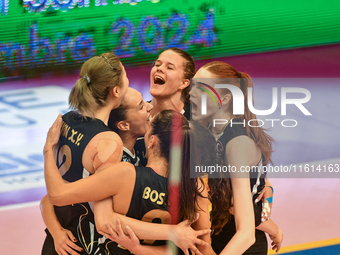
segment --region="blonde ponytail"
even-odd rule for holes
[[[110,91],[114,87],[122,85],[122,77],[123,67],[118,57],[111,53],[104,53],[99,56],[93,57],[88,60],[83,64],[79,75],[80,77],[73,87],[69,96],[69,105],[71,109],[75,109],[81,114],[86,113],[87,117],[95,118],[95,112],[106,105],[106,101]]]

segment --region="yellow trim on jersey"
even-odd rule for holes
[[[208,178],[204,176],[203,176],[202,179],[209,193]],[[209,202],[209,217],[210,215],[212,209],[212,205],[210,199]],[[210,221],[211,223],[211,219],[209,219]]]
[[[289,246],[281,248],[279,253],[275,253],[273,250],[269,250],[268,253],[269,254],[280,254],[284,253],[293,252],[317,248],[334,245],[340,244],[340,238],[336,238],[332,239],[324,240],[320,241],[312,242],[301,244]]]

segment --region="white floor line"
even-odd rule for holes
[[[0,206],[0,211],[11,210],[22,208],[29,207],[38,206],[40,203],[40,201],[32,201],[34,202],[29,202],[17,204],[12,205]]]

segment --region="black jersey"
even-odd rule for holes
[[[137,156],[139,157],[141,166],[146,166],[147,162],[146,153],[146,149],[144,140],[144,136],[142,136],[138,138],[135,144],[134,149]],[[189,121],[190,119],[190,104],[184,104],[184,106],[181,112]],[[148,101],[149,103],[152,101]]]
[[[90,174],[84,167],[82,163],[82,156],[86,147],[93,137],[99,133],[107,131],[111,131],[101,120],[81,117],[81,115],[73,111],[71,111],[63,116],[63,122],[58,150],[57,161],[57,165],[64,180],[69,182],[73,182],[88,176]],[[82,247],[87,252],[83,254],[95,254],[97,249],[98,239],[102,237],[96,230],[94,223],[94,215],[89,203],[81,203],[65,206],[54,206],[56,215],[63,228],[70,230],[77,239],[78,240],[77,245]],[[42,254],[48,254],[49,247],[53,246],[53,240],[48,234],[43,249]]]
[[[63,168],[65,173],[61,173],[64,180],[69,182],[73,182],[89,175],[86,169],[84,169],[82,162],[82,156],[87,144],[91,141],[93,137],[102,132],[109,131],[113,132],[99,119],[84,118],[79,114],[75,112],[69,112],[63,116],[63,122],[60,139],[60,143],[58,149],[58,155],[57,164],[59,169]],[[67,153],[67,150],[70,150],[70,153]],[[65,164],[68,165],[65,170]],[[67,170],[71,169],[71,171]]]
[[[167,178],[159,175],[151,168],[147,167],[135,167],[136,175],[136,179],[133,193],[128,211],[126,216],[143,221],[157,223],[170,223],[170,214],[167,210],[168,189],[167,186]],[[131,254],[130,252],[114,242],[106,239],[105,246],[107,249],[107,253],[114,254]],[[165,241],[153,240],[141,240],[141,244],[158,245],[164,245]]]
[[[231,126],[230,122],[228,125],[224,130],[222,135],[217,139],[216,140],[216,145],[217,151],[219,155],[222,159],[224,161],[225,150],[226,146],[232,139],[237,137],[240,136],[248,136],[246,129],[243,125],[243,123],[241,124],[235,124],[236,122]],[[249,173],[253,202],[261,192],[264,187],[265,183],[266,176],[266,172],[263,171],[262,165],[264,161],[263,155],[254,169],[258,170],[256,171],[252,171]]]
[[[181,112],[187,120],[190,120],[191,114],[190,108],[190,104],[186,104],[188,103],[184,104],[184,106]]]
[[[255,225],[257,226],[261,223],[262,201],[261,201],[256,204],[254,202],[255,200],[261,192],[265,185],[266,174],[263,170],[262,166],[262,162],[265,161],[263,155],[254,169],[258,170],[256,171],[250,172],[250,183],[254,208],[255,218]],[[222,135],[216,140],[216,146],[218,154],[224,159],[226,145],[234,138],[241,136],[248,136],[246,129],[243,124],[235,124],[235,121],[231,127],[230,122],[224,130]],[[235,219],[232,215],[230,219],[218,235],[212,235],[212,247],[218,255],[235,234],[236,230]],[[263,231],[256,230],[255,233],[256,242],[243,254],[267,254],[267,240],[265,235]]]
[[[135,144],[134,148],[136,156],[140,159],[140,161],[139,165],[142,166],[146,166],[147,163],[146,150],[144,139],[144,136],[142,136],[138,138]]]
[[[123,153],[122,160],[123,162],[127,162],[132,164],[136,166],[139,166],[140,160],[136,153],[135,154],[135,150],[134,149],[132,154],[126,147],[123,147]]]

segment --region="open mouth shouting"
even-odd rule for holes
[[[165,82],[164,78],[160,77],[162,76],[156,75],[154,77],[154,84],[159,85],[163,85]]]
[[[192,114],[195,114],[193,115],[197,114],[198,108],[197,104],[195,103],[191,100],[190,99],[191,106],[191,110]]]

